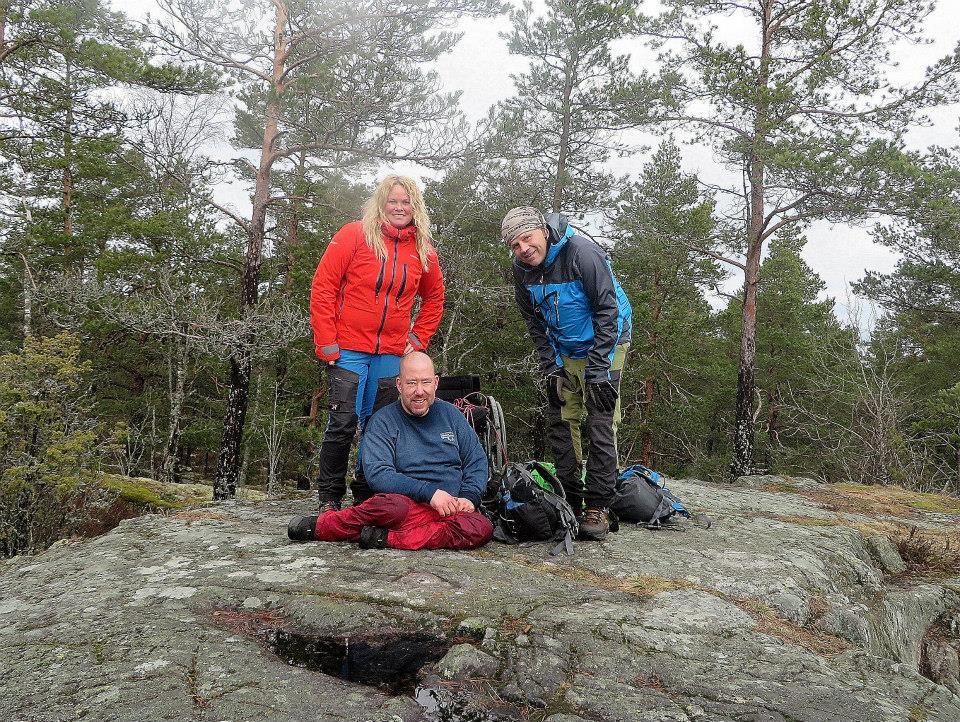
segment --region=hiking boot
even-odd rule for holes
[[[292,518],[288,525],[288,537],[293,541],[302,542],[309,541],[313,541],[315,538],[314,534],[318,516],[297,516]]]
[[[606,508],[587,507],[580,518],[578,538],[582,540],[603,541],[607,536],[611,528],[609,512]]]
[[[341,505],[339,501],[329,500],[319,502],[318,516],[322,515],[327,512],[332,511],[340,511]]]
[[[382,549],[386,547],[388,530],[385,528],[368,525],[362,527],[360,534],[359,547],[363,549]]]

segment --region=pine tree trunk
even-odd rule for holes
[[[249,228],[241,288],[241,313],[246,316],[257,303],[262,253],[270,191],[271,170],[276,157],[274,147],[278,132],[280,108],[279,97],[283,90],[282,77],[288,52],[286,35],[288,14],[285,2],[277,0],[275,4],[277,12],[274,34],[274,62],[271,91],[266,105],[264,131],[260,162],[255,178],[252,216]],[[252,328],[246,327],[230,358],[230,379],[224,419],[224,427],[214,485],[214,499],[223,499],[234,495],[240,473],[243,432],[246,416],[252,367],[251,348],[254,340]]]
[[[72,69],[68,59],[65,65],[64,83],[66,90],[66,103],[63,138],[64,165],[62,173],[62,199],[64,219],[63,231],[65,236],[73,237],[72,211],[73,183],[72,169],[73,163],[73,103],[71,82],[72,78]]]
[[[315,427],[318,425],[319,417],[319,410],[321,399],[323,395],[323,389],[315,389],[311,399],[309,414],[309,427]]]
[[[175,337],[171,340],[174,346],[169,359],[169,398],[170,406],[168,431],[161,472],[162,480],[166,482],[176,482],[176,464],[180,435],[180,422],[185,395],[187,358],[187,348],[185,342]]]
[[[564,189],[566,184],[567,162],[569,156],[571,113],[570,100],[574,86],[574,72],[569,59],[565,71],[565,79],[562,106],[562,124],[552,203],[552,212],[559,213],[563,209]]]
[[[230,358],[230,385],[228,391],[224,421],[224,429],[218,459],[216,476],[214,486],[214,499],[221,500],[234,496],[240,469],[240,451],[242,443],[242,436],[247,406],[251,368],[250,355]]]
[[[750,152],[747,167],[749,194],[748,200],[747,255],[744,272],[744,293],[742,313],[741,343],[735,409],[733,456],[730,472],[732,478],[752,474],[754,465],[754,367],[756,355],[756,311],[759,275],[765,221],[764,217],[765,165],[760,153],[767,133],[768,115],[767,86],[771,52],[770,23],[772,12],[772,0],[763,0],[761,67],[757,78],[758,96],[753,132],[753,147]]]

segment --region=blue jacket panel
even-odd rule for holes
[[[577,359],[587,358],[586,381],[608,380],[615,347],[630,340],[632,311],[630,304],[612,269],[609,255],[594,241],[576,234],[565,218],[558,214],[546,214],[549,240],[546,257],[540,266],[532,268],[515,259],[513,265],[516,299],[540,359],[542,373],[547,373],[563,365],[561,356]]]
[[[377,492],[403,494],[421,503],[428,503],[439,488],[456,497],[468,498],[477,507],[486,488],[489,473],[487,459],[476,434],[460,411],[453,404],[437,399],[424,417],[408,416],[398,400],[383,408],[371,417],[362,437],[362,464],[369,486]]]

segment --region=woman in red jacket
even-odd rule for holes
[[[391,174],[383,179],[364,207],[363,220],[347,224],[336,233],[322,257],[313,280],[311,292],[311,319],[317,356],[328,363],[329,418],[320,451],[318,481],[320,512],[339,507],[346,490],[345,480],[351,446],[359,422],[361,430],[372,412],[380,379],[397,377],[401,355],[411,350],[425,350],[442,317],[445,288],[437,256],[431,242],[430,222],[421,192],[414,179]],[[354,503],[361,503],[372,494],[358,467],[353,486]],[[419,313],[411,327],[412,311],[416,295],[422,299]]]

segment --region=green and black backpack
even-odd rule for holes
[[[556,476],[547,468],[537,461],[522,463],[511,463],[506,466],[494,493],[483,506],[494,527],[493,539],[502,543],[515,544],[523,542],[552,541],[559,543],[550,551],[553,556],[563,551],[570,556],[574,552],[573,541],[578,532],[578,523],[572,508],[566,500],[563,488]]]

